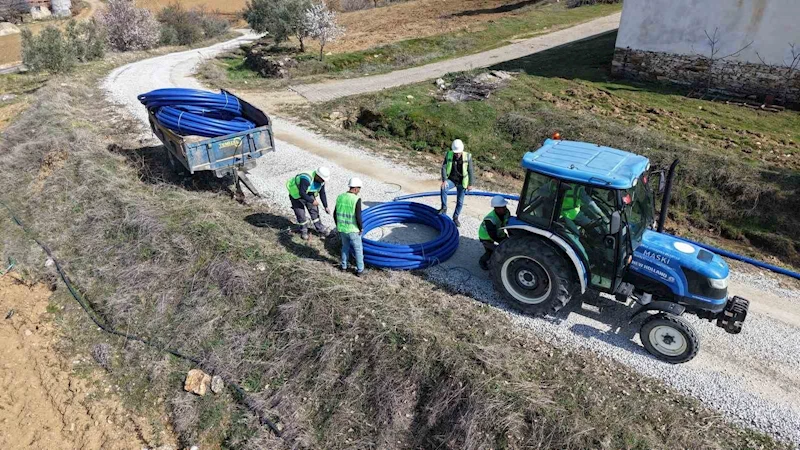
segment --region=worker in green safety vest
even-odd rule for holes
[[[507,225],[511,215],[507,207],[507,201],[503,196],[497,195],[492,198],[491,203],[493,210],[485,216],[479,227],[478,236],[485,249],[485,254],[479,259],[479,265],[484,271],[489,269],[488,264],[492,255],[500,243],[508,238],[508,234],[503,228]]]
[[[470,152],[464,152],[464,143],[458,138],[451,143],[451,150],[446,153],[441,170],[441,207],[439,214],[447,214],[447,191],[456,187],[457,193],[457,202],[453,218],[456,226],[460,226],[459,218],[463,205],[466,191],[472,190],[472,185],[474,178],[474,173],[472,160]]]
[[[321,167],[314,171],[304,171],[289,179],[286,184],[290,199],[292,208],[295,214],[303,240],[309,240],[308,227],[309,223],[313,223],[316,230],[322,236],[326,235],[327,231],[321,221],[319,214],[319,208],[320,200],[326,212],[330,215],[325,189],[325,182],[330,176],[330,170],[325,167]],[[307,210],[310,218],[305,217]]]
[[[569,230],[576,234],[580,234],[580,229],[594,222],[598,224],[608,224],[609,220],[589,194],[585,186],[574,184],[569,184],[563,199],[560,217]]]
[[[337,197],[336,204],[334,211],[334,219],[342,242],[341,255],[341,270],[346,271],[348,267],[350,252],[352,247],[356,262],[356,276],[362,276],[364,272],[364,267],[363,246],[361,236],[363,231],[362,212],[362,206],[359,194],[363,184],[361,180],[357,178],[351,178],[348,184],[349,190]]]

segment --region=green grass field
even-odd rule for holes
[[[317,115],[322,118],[332,110],[345,111],[362,118],[354,127],[374,139],[387,140],[417,152],[441,153],[453,138],[463,138],[481,168],[520,179],[519,160],[526,151],[537,148],[543,140],[558,130],[564,139],[588,141],[633,151],[650,157],[655,166],[665,166],[678,157],[682,162],[673,203],[673,225],[677,230],[724,238],[747,247],[748,243],[780,258],[784,264],[800,265],[800,225],[791,212],[800,209],[800,174],[800,114],[790,111],[775,113],[690,98],[685,90],[672,86],[629,82],[610,78],[610,65],[616,34],[608,35],[548,51],[491,68],[520,73],[508,86],[494,93],[487,101],[455,103],[440,101],[432,83],[424,83],[365,96],[341,100],[317,107]]]
[[[361,51],[327,55],[323,61],[319,61],[313,48],[309,48],[306,53],[297,56],[300,65],[290,70],[293,83],[305,79],[316,81],[321,77],[346,78],[369,74],[377,74],[488,50],[507,44],[510,40],[531,37],[584,22],[620,11],[621,5],[598,5],[567,9],[563,3],[550,3],[533,7],[523,13],[512,17],[507,17],[488,23],[480,31],[470,30],[402,41]],[[238,54],[234,56],[227,55],[208,63],[223,69],[226,76],[217,76],[212,81],[223,87],[242,87],[242,82],[247,79],[249,87],[260,77],[242,64],[242,57]],[[282,47],[276,51],[286,53],[286,48]]]

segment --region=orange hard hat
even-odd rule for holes
[[[561,138],[561,136],[559,132],[555,132],[552,137],[556,140],[560,140]]]

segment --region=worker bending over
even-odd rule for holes
[[[334,219],[342,242],[341,257],[341,266],[342,270],[346,271],[348,267],[350,249],[352,248],[355,255],[356,265],[356,276],[361,276],[364,272],[364,265],[363,248],[361,236],[363,230],[362,213],[362,205],[359,194],[363,184],[361,180],[357,178],[351,178],[348,184],[349,190],[337,197],[336,204],[334,211]]]
[[[457,190],[457,202],[453,218],[454,223],[459,227],[460,223],[458,219],[462,209],[466,191],[472,190],[472,183],[474,179],[472,158],[470,153],[464,152],[464,144],[459,138],[452,142],[451,149],[445,156],[442,166],[441,173],[441,207],[439,214],[447,214],[447,191],[455,187]]]
[[[314,171],[306,171],[298,174],[287,181],[286,186],[289,192],[291,204],[300,228],[302,239],[309,240],[308,228],[309,222],[312,222],[317,232],[324,236],[328,233],[321,221],[318,208],[320,201],[325,209],[326,213],[330,214],[324,185],[326,181],[330,176],[330,170],[325,167],[321,167]],[[308,211],[310,218],[306,218],[306,210]]]
[[[484,247],[485,251],[484,255],[479,259],[479,265],[484,271],[489,269],[488,263],[494,251],[501,242],[508,238],[507,232],[503,228],[507,225],[511,215],[507,207],[507,201],[503,196],[497,195],[492,198],[491,203],[493,209],[490,213],[486,215],[479,228],[478,234],[480,240]]]

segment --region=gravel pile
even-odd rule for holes
[[[738,423],[770,433],[779,438],[800,444],[800,328],[752,312],[741,335],[728,335],[714,325],[691,316],[686,316],[697,328],[701,337],[701,351],[693,361],[680,365],[670,365],[654,359],[642,348],[638,339],[638,323],[627,325],[628,309],[622,305],[601,299],[598,306],[577,306],[573,303],[555,317],[536,319],[512,312],[494,290],[487,274],[476,265],[483,250],[477,238],[478,215],[465,213],[462,218],[460,247],[455,256],[445,263],[425,271],[430,280],[504,311],[512,322],[521,328],[556,345],[588,350],[605,357],[612,358],[640,373],[662,381],[680,391],[699,399]],[[365,183],[361,193],[366,206],[387,201],[406,192],[398,192],[398,186],[392,183],[392,174],[401,173],[423,179],[424,175],[371,154],[335,143],[281,120],[275,120],[275,127],[284,133],[295,133],[304,140],[312,140],[315,146],[342,152],[357,158],[382,176],[371,177],[338,165],[288,143],[276,140],[277,152],[261,158],[250,177],[263,194],[265,203],[285,208],[287,217],[291,216],[285,181],[299,171],[324,165],[331,168],[333,175],[327,187],[331,207],[337,194],[345,191],[347,180],[357,174]],[[112,99],[127,106],[131,113],[146,120],[143,109],[136,99],[137,94],[162,87],[199,87],[189,74],[201,56],[197,50],[143,61],[120,68],[111,75],[105,85]],[[800,300],[800,292],[780,288],[773,279],[759,275],[734,273],[732,277],[763,290],[763,295]],[[392,226],[372,233],[372,237],[407,243],[409,231],[424,231],[415,226]],[[471,211],[490,211],[489,198],[467,198]],[[334,225],[332,218],[323,213],[322,222],[330,228]],[[422,201],[438,208],[438,198],[429,198]],[[203,50],[201,54],[208,56],[224,46]]]

